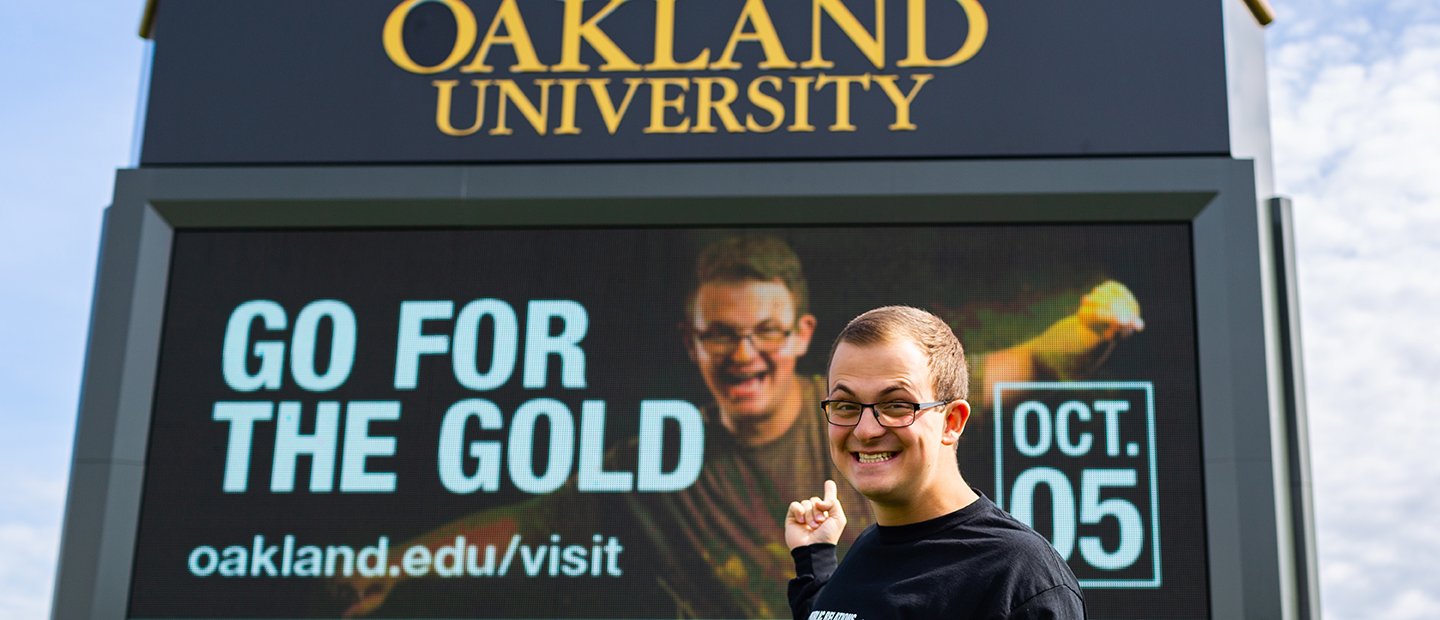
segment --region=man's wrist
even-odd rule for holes
[[[836,545],[832,543],[815,543],[791,549],[791,555],[795,562],[797,576],[802,575],[813,575],[820,580],[826,580],[833,574],[838,564],[836,552]]]

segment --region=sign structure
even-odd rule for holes
[[[709,160],[1122,155],[1220,155],[1229,152],[1220,10],[1211,3],[1185,3],[1158,11],[1142,0],[1076,4],[974,0],[600,0],[259,1],[169,5],[156,16],[156,52],[142,156],[144,165],[194,164]]]
[[[950,324],[968,351],[972,415],[957,451],[966,481],[1048,539],[1079,578],[1091,617],[1118,620],[1296,616],[1284,471],[1272,432],[1274,393],[1255,164],[1232,158],[1226,52],[1233,21],[1211,3],[1050,3],[979,0],[253,0],[165,4],[154,9],[154,57],[139,169],[121,171],[107,218],[54,614],[64,618],[785,618],[792,566],[781,523],[787,504],[837,479],[821,410],[829,345],[849,318],[882,304],[925,307]],[[841,552],[875,519],[865,499],[841,483],[849,523]]]

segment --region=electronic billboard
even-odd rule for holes
[[[790,558],[782,545],[782,515],[789,501],[840,477],[828,455],[821,401],[828,346],[847,319],[872,307],[899,303],[931,309],[951,323],[970,350],[973,415],[960,448],[962,471],[972,484],[1048,535],[1086,587],[1090,605],[1101,617],[1204,617],[1207,605],[1203,494],[1189,225],[1181,223],[1068,225],[956,225],[861,227],[380,230],[194,230],[175,234],[130,601],[134,617],[207,617],[218,607],[239,617],[330,617],[344,613],[396,617],[783,617]],[[703,269],[798,269],[804,298],[787,302],[759,295],[705,299],[717,329],[788,331],[777,343],[707,351],[694,332],[697,258]],[[873,520],[863,498],[847,489],[850,540]],[[779,428],[758,435],[746,427],[745,415],[768,415]],[[1122,337],[1116,315],[1140,317],[1144,329]]]

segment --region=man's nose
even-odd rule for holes
[[[883,435],[888,429],[879,423],[878,416],[873,406],[869,406],[863,409],[858,423],[854,428],[852,432],[858,439],[867,440],[877,438]]]
[[[739,361],[746,361],[758,356],[760,353],[753,340],[754,336],[750,334],[740,336],[730,356],[732,360]]]

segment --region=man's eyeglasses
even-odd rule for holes
[[[892,401],[876,403],[863,403],[846,400],[825,400],[819,403],[830,424],[837,426],[852,427],[858,425],[865,409],[870,408],[881,426],[893,428],[906,427],[912,425],[918,417],[920,411],[952,402],[953,399],[922,403],[903,401]]]
[[[762,325],[745,334],[723,327],[715,327],[693,334],[704,350],[711,355],[726,355],[734,351],[742,340],[749,339],[754,349],[768,353],[775,353],[795,331],[793,327],[789,328],[774,326]]]

